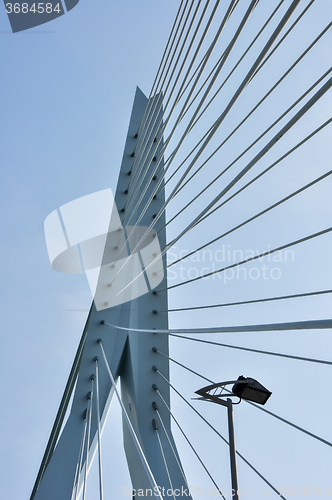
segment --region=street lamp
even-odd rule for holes
[[[241,399],[236,404],[240,403],[242,398],[243,399],[264,405],[272,393],[263,386],[255,379],[239,376],[237,380],[223,382],[209,385],[194,392],[199,395],[201,400],[213,402],[227,407],[228,419],[229,440],[230,452],[230,466],[231,472],[232,494],[234,500],[238,500],[238,487],[236,459],[233,414],[233,402],[231,398],[235,396]],[[232,391],[225,394],[223,393],[225,386],[229,385],[233,384]]]

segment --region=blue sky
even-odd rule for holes
[[[87,314],[68,310],[88,308],[91,300],[85,275],[63,275],[53,271],[48,260],[43,230],[44,219],[56,208],[79,197],[110,187],[115,189],[131,108],[136,86],[149,94],[178,6],[178,1],[125,0],[121,2],[81,0],[72,11],[52,22],[25,32],[11,34],[4,6],[0,10],[1,78],[1,231],[2,333],[0,337],[4,380],[0,435],[2,454],[1,498],[13,500],[29,497]],[[227,380],[242,374],[257,378],[273,392],[268,408],[331,441],[330,419],[331,401],[329,384],[330,368],[233,351],[197,346],[192,342],[173,340],[171,355],[214,380]],[[235,422],[238,449],[277,486],[329,488],[331,452],[329,448],[242,404],[236,408]],[[327,235],[296,249],[288,261],[265,263],[281,270],[281,279],[262,279],[203,280],[176,289],[170,297],[170,307],[184,307],[331,288],[331,236]],[[240,197],[210,218],[203,228],[194,230],[177,243],[171,257],[205,242],[288,194],[331,168],[331,130],[329,126]],[[328,227],[331,219],[331,180],[327,179],[288,204],[214,246],[211,257],[189,262],[183,276],[187,277],[189,268],[219,266],[215,251],[224,249],[262,251]],[[331,36],[329,32],[317,47],[240,133],[223,149],[168,208],[171,217],[229,162],[329,67]],[[327,296],[249,307],[215,309],[209,312],[171,313],[170,327],[211,326],[329,318],[332,300]],[[210,145],[210,152],[240,119],[331,19],[331,5],[325,0],[316,0],[298,29],[248,88]],[[221,337],[229,343],[331,360],[330,331],[304,333],[286,332]],[[228,450],[206,430],[202,433],[200,423],[174,398],[174,410],[188,426],[188,432],[222,485],[228,482]],[[105,479],[111,498],[120,498],[122,487],[129,481],[121,448],[120,413],[114,401],[104,439],[115,452],[105,459],[109,473]],[[331,116],[331,91],[308,114],[266,157],[264,168]],[[245,73],[238,72],[187,144],[188,150],[220,113],[220,109]],[[169,238],[173,238],[223,186],[223,179],[167,229]],[[236,61],[265,14],[267,0],[261,0],[225,71]],[[206,480],[180,436],[175,433],[189,480],[204,484]],[[172,375],[189,399],[203,383],[172,366]],[[262,484],[239,462],[239,483],[258,492]],[[220,408],[201,408],[226,435],[226,417]],[[254,153],[250,153],[224,178],[230,180]],[[253,178],[263,167],[257,166],[247,178]],[[253,434],[261,432],[265,435],[261,443]],[[290,387],[296,387],[296,395],[291,395]],[[92,470],[91,493],[95,478]]]

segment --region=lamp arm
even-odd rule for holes
[[[218,387],[220,387],[233,384],[248,384],[248,380],[235,380],[231,381],[228,381],[212,384],[208,386],[202,388],[194,392],[197,394],[206,398],[207,396],[207,392],[214,389]]]

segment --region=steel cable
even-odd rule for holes
[[[163,397],[157,387],[155,390],[159,396],[166,407],[177,426],[189,445],[192,450],[204,469],[207,474],[213,483],[217,490],[221,495],[224,500],[226,500],[222,492],[210,473],[202,460],[189,439],[182,428],[173,414],[170,409]]]
[[[217,41],[228,19],[236,0],[231,0],[231,2],[216,34],[212,43],[209,48],[208,52],[208,56],[204,61],[198,75],[184,104],[181,110],[185,109],[187,102],[195,88],[212,52]],[[141,194],[138,201],[137,201],[135,210],[137,210],[142,200],[151,181],[158,169],[161,161],[161,156],[156,163],[156,165],[151,174],[150,178],[146,184],[146,186]],[[180,121],[180,118],[178,118],[165,142],[164,147],[166,147],[174,133]],[[155,147],[155,151],[156,151],[162,139],[162,136],[160,136]],[[220,0],[218,0],[213,11],[211,16],[213,17]],[[153,198],[154,192],[145,206],[147,207]],[[154,191],[157,191],[161,184],[159,180]],[[168,117],[163,126],[165,128],[168,122]],[[207,26],[203,34],[203,38],[205,36],[208,26]],[[167,170],[170,165],[169,165],[164,169]],[[182,111],[181,111],[179,116],[181,116]],[[145,207],[143,216],[146,210]],[[209,21],[213,19],[210,17]],[[131,219],[129,219],[128,225]]]
[[[290,73],[297,65],[308,53],[331,27],[332,23],[329,23],[322,31],[296,60],[281,77],[260,100],[232,131],[219,145],[200,166],[179,188],[176,194],[182,190],[188,183],[204,166],[224,145],[234,134],[247,120],[271,94]],[[213,127],[213,124],[209,129],[181,163],[174,173],[166,180],[165,185],[168,183],[175,174],[182,166],[194,152],[206,137]]]
[[[158,373],[162,378],[178,395],[212,430],[227,444],[229,445],[228,440],[219,433],[200,413],[187,401],[184,397],[170,382],[157,368],[155,373]],[[244,457],[241,453],[236,450],[236,454],[249,465],[251,469],[255,471],[263,481],[267,484],[284,500],[287,499],[282,495],[280,493],[256,468],[246,459]]]
[[[159,230],[159,232],[166,226],[178,217],[182,213],[193,203],[223,175],[257,143],[278,123],[314,89],[332,70],[331,68],[323,75],[301,95],[293,104],[289,107],[268,127],[244,150],[220,173],[208,184],[196,195],[176,214]],[[176,193],[177,195],[180,190]]]

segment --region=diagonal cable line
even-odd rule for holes
[[[166,66],[169,56],[171,52],[174,41],[171,43],[174,31],[177,24],[184,1],[185,0],[181,0],[180,6],[179,7],[172,27],[165,49],[154,81],[150,92],[149,99],[150,100],[153,94],[154,88],[156,86],[156,93],[161,78]],[[143,115],[137,130],[137,134],[138,136],[141,126],[144,126],[145,122],[146,113],[148,112],[148,107],[144,111]],[[176,32],[175,31],[174,40],[176,36]],[[157,84],[158,75],[159,77],[158,83]],[[170,44],[170,49],[169,47]],[[165,58],[165,63],[164,61]],[[160,72],[160,76],[159,75]]]
[[[322,31],[305,50],[288,69],[279,79],[259,101],[241,121],[223,141],[219,145],[198,168],[179,188],[176,194],[184,188],[188,183],[204,166],[224,145],[258,108],[282,82],[298,64],[328,31],[332,25],[331,21]],[[212,129],[213,124],[209,129],[181,163],[174,173],[166,180],[165,185],[168,183],[178,170],[182,167],[207,136]]]
[[[198,459],[202,466],[214,485],[217,489],[218,493],[221,495],[224,500],[226,500],[222,492],[210,473],[202,460],[189,439],[185,433],[177,420],[173,414],[157,387],[154,387],[154,389],[157,393],[166,407],[175,423],[191,448],[195,455]]]
[[[221,192],[206,208],[164,249],[164,253],[198,222],[198,220],[210,210],[212,206],[246,174],[264,154],[266,154],[285,133],[323,96],[332,85],[332,77],[318,91],[271,140],[255,157]],[[255,70],[286,23],[288,19],[296,8],[300,0],[294,0],[263,49],[230,101],[216,122],[208,136],[174,189],[159,211],[155,216],[154,220],[149,229],[158,221],[169,202],[173,197],[179,186],[187,175],[193,165],[215,133],[241,93],[254,70]],[[139,224],[153,198],[153,193],[135,223]],[[161,181],[159,181],[154,191],[158,189]],[[141,203],[139,201],[137,206]]]
[[[94,379],[91,379],[91,390],[87,397],[88,397],[88,408],[87,417],[86,417],[88,422],[87,427],[87,436],[86,447],[85,468],[84,475],[82,500],[85,500],[86,494],[87,478],[89,465],[88,463],[90,444],[91,423],[92,419],[92,409],[93,395]]]
[[[231,52],[234,46],[245,26],[249,18],[256,6],[259,0],[253,0],[252,4],[248,8],[241,22],[232,39],[227,46],[214,72],[210,83],[201,100],[193,114],[187,127],[181,138],[179,143],[170,156],[169,161],[172,162],[172,161],[180,147],[181,147],[182,143],[193,127],[195,122],[195,119],[200,109],[204,103],[214,84]],[[181,122],[188,109],[188,107],[186,107],[181,114]]]
[[[163,356],[171,361],[176,364],[180,366],[186,370],[198,376],[206,381],[211,382],[209,383],[214,384],[214,381],[211,380],[186,366],[172,358],[168,355],[164,353],[158,349],[157,348],[153,348],[152,350],[157,353]],[[187,336],[182,338],[186,338],[187,340]],[[188,339],[191,339],[189,336]],[[194,339],[192,340],[196,340],[198,339]]]
[[[159,152],[158,149],[161,142],[163,133],[170,119],[179,100],[179,95],[187,79],[193,65],[200,50],[202,44],[209,29],[211,23],[215,15],[220,2],[220,0],[217,0],[211,14],[199,43],[194,54],[191,58],[191,61],[184,77],[177,96],[169,113],[164,123],[162,123],[162,119],[171,97],[176,87],[176,83],[180,75],[178,74],[176,82],[173,85],[173,87],[169,96],[163,113],[156,126],[159,131],[159,137],[152,153],[151,156],[157,156],[157,151],[160,158],[169,141],[169,137]],[[195,39],[202,21],[204,17],[210,0],[207,0],[199,21],[189,46],[185,57],[181,65],[180,74],[182,71],[186,60],[191,50],[194,40]],[[145,154],[145,161],[151,149],[152,143]],[[161,111],[162,102],[158,108],[156,115]],[[160,160],[159,160],[155,169],[156,171],[160,163]],[[196,15],[199,6],[198,4],[195,15]],[[148,183],[148,185],[151,181],[151,177]],[[138,189],[136,189],[135,196],[138,190]],[[149,137],[151,138],[151,132]]]
[[[252,0],[236,32],[231,41],[228,45],[223,59],[216,70],[213,79],[205,92],[190,121],[172,153],[164,170],[164,176],[170,167],[183,142],[188,134],[191,125],[200,108],[203,104],[214,82],[221,70],[235,44],[249,17],[256,5],[258,0]],[[208,137],[193,160],[190,164],[177,185],[156,216],[155,223],[158,220],[181,183],[193,166],[193,165],[207,145],[225,117],[231,109],[244,87],[242,83],[238,90],[231,100],[218,120],[218,124],[214,126]],[[248,77],[256,66],[268,48],[278,30],[276,30],[252,67],[244,81],[245,82]],[[138,224],[143,217],[148,207],[153,199],[154,193],[152,193],[141,212],[137,222]],[[175,130],[182,115],[182,110],[179,117],[166,141],[164,146],[166,147]],[[225,24],[222,24],[218,31],[213,44],[215,44]],[[157,192],[164,178],[160,178],[156,186],[154,191]],[[182,109],[185,109],[194,87],[193,87],[190,92]],[[137,203],[137,209],[140,204],[146,191],[146,187]],[[195,86],[204,68],[204,63],[195,81]],[[283,22],[287,23],[287,16],[284,16]],[[160,159],[155,168],[156,172],[161,160]],[[301,0],[293,0],[293,3],[299,2]],[[211,53],[213,48],[212,44]],[[281,24],[280,22],[279,29]]]
[[[99,476],[99,482],[100,500],[103,500],[103,483],[102,464],[101,441],[101,431],[100,420],[101,422],[100,413],[100,407],[99,384],[99,364],[98,357],[95,357],[94,362],[95,360],[95,366],[96,388],[96,398],[97,420],[98,442],[98,454]]]
[[[230,265],[208,273],[199,276],[186,281],[183,281],[179,283],[160,290],[161,291],[172,289],[207,277],[233,268],[247,263],[255,260],[272,254],[276,252],[296,245],[315,238],[323,235],[328,233],[332,231],[332,227],[326,229],[312,234],[303,238],[296,240],[292,242],[264,252],[260,254]]]
[[[196,224],[197,220],[210,210],[210,209],[237,181],[251,169],[254,165],[280,138],[287,131],[295,124],[332,85],[332,79],[330,79],[296,114],[276,135],[263,149],[226,187],[173,241],[163,251],[164,253],[189,230]],[[258,57],[240,86],[220,116],[209,135],[182,177],[176,187],[155,216],[154,222],[149,229],[158,221],[169,202],[173,197],[175,192],[205,147],[221,124],[223,120],[230,110],[246,85],[247,80],[258,65],[289,18],[297,6],[300,0],[294,0]],[[142,219],[149,204],[153,200],[152,194],[136,222],[138,225]],[[119,274],[128,261],[123,265],[118,272]],[[140,241],[134,250],[135,252],[140,243]],[[249,6],[253,8],[253,2]],[[129,283],[126,288],[133,284]],[[156,189],[160,186],[158,182]]]
[[[186,100],[172,129],[165,142],[163,147],[166,148],[172,137],[180,121],[183,112],[198,82],[203,71],[222,32],[237,0],[231,0],[230,4],[222,21],[215,37],[209,48],[203,63],[186,99]],[[137,210],[146,192],[147,188],[158,169],[162,158],[160,157],[144,189],[136,204],[136,210]],[[207,25],[202,36],[202,40],[205,38],[210,24],[214,16],[220,0],[218,0],[215,5]],[[177,102],[177,99],[164,123],[162,130],[165,130]],[[200,45],[199,45],[182,84],[183,85],[185,80],[189,73],[190,68],[198,52]],[[162,134],[161,134],[155,146],[154,153],[156,152],[162,139]],[[159,181],[156,187],[156,191],[160,186],[162,181]],[[170,164],[169,163],[165,170],[169,168]],[[148,205],[151,200],[149,200]],[[128,224],[131,219],[129,219]]]
[[[184,471],[180,463],[176,452],[169,436],[166,428],[164,424],[160,413],[156,404],[152,404],[156,412],[163,429],[164,432],[175,459],[179,468],[179,470],[183,478],[185,483],[188,488],[188,483],[184,473]]]
[[[304,9],[286,32],[276,44],[275,47],[273,47],[271,51],[262,62],[260,66],[257,68],[256,73],[251,77],[253,78],[257,73],[266,63],[282,43],[288,35],[294,28],[308,10],[311,7],[315,0],[310,0],[310,1]]]
[[[199,70],[205,59],[207,57],[208,51],[206,51],[197,66],[187,83],[184,87],[180,96],[179,99],[183,99],[182,98],[186,91],[189,87],[190,84]],[[217,67],[221,60],[224,55],[225,52],[223,52],[217,62],[213,67],[213,68],[210,73],[208,79],[212,75],[214,71]],[[237,1],[233,4],[232,9],[229,14],[229,18],[237,6],[239,2],[239,0],[235,0]],[[285,0],[280,0],[283,1]]]
[[[165,381],[192,410],[213,430],[226,444],[229,444],[228,440],[225,438],[199,413],[184,397],[170,382],[156,367],[156,373],[158,373]],[[241,453],[236,450],[236,454],[250,466],[259,476],[267,484],[284,500],[286,500],[274,486],[246,459],[244,457]]]
[[[75,473],[71,498],[71,500],[77,500],[78,492],[79,475],[81,470],[83,457],[84,448],[86,436],[87,424],[87,420],[85,416],[85,422],[83,428],[82,436],[79,454],[77,463]]]
[[[168,74],[172,66],[173,61],[176,54],[178,50],[180,42],[185,32],[186,26],[190,17],[191,11],[194,5],[194,0],[191,1],[191,2],[182,27],[172,56],[170,63],[163,81],[161,85],[161,91],[164,93],[166,93],[170,84],[175,71],[183,50],[193,22],[198,9],[196,9],[196,13],[192,19],[179,51],[170,76],[165,90],[163,90]],[[136,145],[135,150],[138,149],[138,153],[142,148],[141,156],[143,153],[145,144],[144,140],[154,114],[157,116],[161,108],[160,104],[157,111],[155,111],[158,104],[157,101],[154,101],[153,109],[147,118],[146,122],[148,122],[145,128],[145,132],[139,137],[139,141]],[[187,0],[186,7],[189,1]],[[140,155],[138,161],[139,161],[141,157]],[[185,11],[184,8],[183,15]],[[134,164],[136,163],[134,159]],[[180,22],[181,24],[182,17]]]
[[[165,48],[157,73],[150,92],[150,97],[152,96],[153,92],[157,92],[162,76],[167,64],[169,56],[171,53],[172,49],[177,33],[176,27],[184,1],[185,0],[181,0],[172,28]],[[171,42],[173,35],[174,32],[174,37],[172,42]],[[178,24],[181,25],[181,19]],[[138,128],[137,133],[140,132]],[[186,4],[187,6],[188,0],[187,0]],[[159,79],[157,83],[158,77],[159,76]],[[155,86],[157,88],[154,90]],[[159,75],[160,71],[160,77]],[[185,10],[186,6],[184,9]],[[169,46],[169,51],[168,49]],[[168,50],[168,55],[167,53]],[[164,61],[165,58],[165,63]]]
[[[223,175],[257,143],[278,123],[312,91],[332,70],[331,68],[323,75],[311,86],[289,107],[268,127],[245,149],[220,173],[208,184],[196,195],[175,215],[162,227],[166,226],[178,217],[182,213],[203,194]],[[179,193],[179,189],[175,195]],[[158,231],[160,232],[163,228]]]
[[[331,447],[332,447],[332,443],[312,433],[293,423],[271,412],[265,408],[261,407],[259,407],[254,403],[247,401],[250,404],[255,407],[276,418],[285,423],[302,432],[319,441]]]
[[[235,183],[253,167],[253,166],[282,136],[287,131],[312,107],[315,102],[319,100],[332,85],[332,79],[330,78],[319,90],[296,114],[274,137],[261,151],[226,187],[218,196],[214,198],[214,199],[170,244],[166,246],[162,253],[165,253],[172,246],[188,231],[197,223],[199,219],[209,211],[226,192],[231,189]],[[154,222],[155,223],[167,204],[168,200],[167,200],[157,215]],[[296,0],[292,4],[293,11],[296,6]],[[287,12],[287,15],[290,16],[291,7]],[[142,213],[137,222],[139,223],[143,215]],[[279,25],[279,29],[281,29],[280,25],[284,24],[281,22]],[[282,22],[285,22],[285,15]],[[271,40],[272,36],[269,42],[272,43]],[[130,282],[127,287],[131,285]],[[256,62],[260,59],[259,57]],[[264,53],[264,49],[262,53]]]
[[[172,198],[200,156],[232,108],[246,86],[250,78],[259,65],[288,20],[298,5],[301,0],[293,0],[289,8],[276,28],[251,67],[249,71],[219,117],[214,124],[211,130],[178,182],[165,202],[155,217],[155,223],[156,223]],[[141,214],[138,220],[138,224],[145,213],[147,207],[151,202],[154,196],[151,196]],[[245,17],[248,18],[249,14],[249,9],[253,9],[256,3],[252,2],[247,11]],[[174,149],[174,155],[178,150],[178,146]],[[208,94],[205,92],[204,97]],[[172,160],[175,158],[172,155]],[[156,188],[159,188],[158,183]],[[168,165],[169,168],[171,162]],[[203,96],[201,103],[204,98]]]
[[[236,64],[230,72],[226,78],[218,88],[215,93],[209,101],[196,119],[192,126],[193,128],[201,117],[209,107],[212,103],[215,98],[219,93],[228,80],[244,58],[259,37],[281,6],[284,1],[285,0],[281,0],[270,16],[249,45],[245,51]],[[257,68],[257,69],[253,76],[252,76],[250,81],[256,76],[259,71],[263,66],[263,63]],[[193,103],[196,98],[197,94],[196,95],[188,107],[189,108]],[[264,62],[273,54],[269,53],[267,57],[263,62]],[[297,21],[299,21],[301,16],[300,15]],[[292,26],[287,33],[291,31]]]
[[[211,54],[214,47],[223,29],[233,10],[234,4],[237,3],[237,0],[231,0],[230,4],[222,21],[219,28],[217,33],[212,43],[209,48],[209,55]],[[136,208],[127,222],[127,215],[122,222],[128,225],[132,218],[135,212],[138,208],[141,202],[144,197],[146,192],[153,177],[159,166],[162,157],[160,157],[150,177],[150,179],[143,190],[139,199],[136,204]],[[153,198],[152,194],[149,200],[139,218],[136,222],[136,224],[139,224],[149,204]],[[208,59],[208,56],[203,64],[197,77],[194,84],[193,90],[195,86],[199,79],[200,75],[203,70]],[[213,16],[218,5],[220,0],[218,0],[212,13],[211,16]],[[155,190],[156,192],[161,184],[162,180],[160,180],[157,184]],[[158,148],[159,144],[162,139],[162,134],[157,143],[156,148]],[[122,266],[115,277],[122,271],[123,266]],[[128,241],[126,240],[122,249],[127,245]],[[177,125],[176,123],[173,128],[173,133]],[[189,99],[191,94],[188,95],[187,100]],[[203,35],[204,37],[206,33],[206,29]],[[166,126],[168,118],[164,124]],[[166,142],[171,138],[169,136]],[[143,238],[146,236],[144,234]],[[185,102],[184,108],[186,104]]]
[[[332,85],[332,78],[330,78],[316,93],[293,117],[269,142],[249,163],[245,168],[241,170],[225,188],[214,198],[186,228],[181,231],[177,237],[172,240],[164,249],[164,253],[178,241],[191,229],[195,226],[200,219],[229,191],[259,160],[267,153],[288,130],[325,94],[329,90]],[[164,206],[160,210],[155,219],[155,223],[158,216],[160,217],[163,210],[164,210],[167,203],[165,202]]]
[[[132,424],[123,403],[115,382],[113,375],[109,366],[105,352],[103,346],[102,342],[99,338],[98,342],[102,353],[106,368],[114,388],[115,393],[120,405],[123,415],[133,439],[136,448],[145,470],[148,478],[152,486],[157,493],[160,500],[163,500],[157,485],[156,481],[152,472],[150,468],[146,457],[140,443]]]
[[[164,452],[159,434],[158,428],[155,428],[155,430],[157,437],[163,460],[165,467],[165,468],[169,482],[171,489],[172,495],[174,500],[176,500],[175,496],[175,492],[171,478],[167,464],[166,458]]]
[[[103,320],[101,323],[120,330],[129,331],[151,333],[160,333],[181,338],[181,335],[174,335],[177,334],[204,334],[227,333],[261,332],[278,331],[286,331],[312,329],[332,329],[332,319],[326,319],[324,320],[314,320],[266,324],[231,326],[226,326],[207,328],[169,329],[166,330],[162,329],[146,329],[123,327],[109,323]]]
[[[180,337],[185,339],[219,346],[228,347],[266,354],[270,354],[278,356],[287,357],[300,360],[309,361],[328,364],[332,365],[332,362],[311,359],[285,355],[252,349],[249,349],[236,346],[232,346],[225,344],[217,343],[194,338],[186,337]],[[291,422],[268,410],[254,403],[247,400],[242,400],[258,409],[264,411],[268,414],[291,426],[317,440],[332,447],[332,443]],[[186,370],[205,380],[212,384],[215,382],[177,361],[158,350],[154,351],[157,352],[167,358],[174,363],[180,366]],[[231,393],[227,388],[224,389],[228,392]]]
[[[312,358],[297,356],[268,351],[250,348],[245,347],[237,346],[201,339],[186,337],[180,337],[185,339],[208,344],[213,345],[234,349],[246,351],[256,353],[285,358],[314,363],[321,364],[332,365],[332,361],[323,360]],[[157,350],[155,351],[169,358],[170,360],[196,374],[193,370],[191,370],[160,351]]]
[[[279,9],[283,5],[284,0],[280,0],[280,2],[259,31],[240,58],[229,74],[226,79],[222,84],[223,86],[239,65],[254,44],[269,23]],[[206,84],[208,82],[217,66],[220,62],[224,54],[224,52],[220,57],[215,65],[209,74],[192,100],[184,114],[185,115],[189,110],[193,103],[196,99]]]
[[[211,23],[215,15],[220,2],[220,0],[217,0],[211,14],[195,52],[191,59],[188,69],[182,81],[181,87],[169,113],[164,123],[162,123],[162,120],[165,110],[164,111],[156,126],[159,131],[159,137],[153,151],[151,151],[152,143],[146,152],[144,162],[146,159],[148,154],[151,152],[151,156],[155,157],[159,156],[159,159],[153,173],[147,183],[148,186],[155,173],[158,169],[164,149],[166,148],[169,141],[169,137],[160,150],[158,150],[163,138],[163,133],[170,119],[179,100],[179,94],[189,74],[198,54],[202,44],[209,29]],[[190,44],[180,70],[182,72],[183,65],[189,54],[194,40],[195,39],[204,16],[210,0],[208,0],[204,8]],[[147,169],[146,168],[144,175],[140,180],[139,184],[136,188],[135,192],[132,196],[133,200],[139,192],[139,188],[142,184],[146,174]],[[176,85],[175,83],[167,102],[165,108],[166,109],[169,103],[171,97],[175,89]],[[161,110],[161,103],[156,114]],[[124,221],[128,218],[126,214]],[[132,202],[129,207],[130,210]],[[151,132],[149,137],[151,138]]]
[[[144,130],[146,127],[146,123],[151,112],[151,108],[154,108],[155,94],[152,99],[154,85],[156,85],[156,89],[154,93],[157,94],[159,85],[163,74],[167,66],[168,60],[172,52],[173,46],[177,37],[183,17],[187,7],[189,0],[186,0],[183,10],[182,14],[180,16],[181,9],[185,0],[182,0],[180,5],[166,46],[159,69],[166,54],[168,45],[170,45],[162,70],[160,74],[158,82],[156,82],[159,70],[158,71],[150,93],[149,99],[138,128],[135,136],[137,137],[140,135],[139,141],[143,141],[140,132],[143,128],[144,136],[145,134]],[[133,169],[135,164],[135,160],[130,170],[131,172]],[[173,32],[174,32],[174,36],[171,42]],[[164,82],[166,77],[164,77],[163,84]],[[168,68],[167,72],[170,70]],[[137,144],[135,148],[136,151]],[[172,61],[174,54],[171,60]],[[179,22],[177,22],[179,18]]]
[[[141,163],[140,172],[144,165],[153,146],[153,141],[150,141],[150,146],[146,151],[143,159],[141,159],[148,141],[154,136],[156,135],[154,131],[155,128],[159,129],[161,126],[164,131],[162,120],[168,106],[186,62],[198,32],[207,10],[210,0],[207,0],[204,7],[194,33],[182,62],[181,66],[171,90],[166,103],[163,109],[163,101],[159,99],[158,109],[154,108],[151,114],[151,118],[147,126],[147,130],[150,126],[150,131],[146,140],[142,147],[141,155],[137,161]],[[168,84],[163,92],[165,96],[172,79],[173,75],[181,55],[200,6],[201,0],[199,1],[191,21],[188,31],[184,40],[176,62]],[[147,165],[140,184],[141,185],[149,167],[149,165]],[[158,157],[162,155],[164,149],[163,145],[161,149],[158,153]],[[139,173],[136,176],[136,182],[133,183],[133,189],[139,178]],[[161,111],[163,112],[156,126],[156,122]],[[158,146],[152,153],[154,157],[157,153]],[[136,189],[135,195],[133,195],[131,204],[128,206],[130,207],[138,190]],[[175,106],[173,106],[168,118],[170,118]],[[132,184],[132,178],[128,185],[127,191]],[[151,125],[151,120],[154,115],[153,123]]]
[[[220,208],[226,204],[235,197],[242,192],[248,187],[255,182],[273,168],[279,163],[295,151],[304,144],[310,139],[324,128],[331,123],[332,119],[331,118],[325,122],[292,148],[256,176],[228,198],[208,213],[198,221],[196,225],[202,222]]]
[[[142,132],[139,136],[133,153],[136,157],[131,168],[132,171],[136,172],[135,165],[141,161],[141,167],[142,169],[144,163],[141,159],[144,154],[146,144],[151,137],[153,125],[151,127],[151,120],[155,125],[155,122],[161,109],[161,104],[159,104],[160,99],[156,98],[156,94],[152,99],[149,112],[146,116]],[[171,67],[185,29],[195,0],[192,0],[188,11],[181,30],[174,50],[167,70],[160,88],[162,89],[164,85]],[[170,78],[165,91],[167,91],[169,85],[173,74],[176,68],[179,58],[184,47],[185,42],[184,40],[176,61]],[[189,0],[187,0],[178,27],[179,28]],[[162,91],[160,89],[159,95]],[[158,124],[157,129],[160,128]]]
[[[194,254],[199,251],[208,246],[216,242],[240,228],[253,221],[289,200],[330,176],[332,173],[332,169],[326,173],[310,182],[304,186],[293,192],[277,202],[271,205],[257,214],[247,219],[243,222],[234,227],[200,247],[194,251],[190,252],[183,257],[167,265],[167,268]],[[328,121],[331,122],[332,118]],[[230,198],[226,200],[227,202]]]
[[[237,349],[242,349],[254,352],[269,354],[301,360],[314,362],[328,364],[332,365],[332,362],[327,361],[315,360],[310,358],[306,358],[267,352],[253,349],[249,349],[236,346],[231,346],[226,344],[222,344],[193,338],[185,337],[180,337],[186,339],[225,347],[229,347]],[[247,403],[251,404],[256,408],[260,410],[264,411],[270,415],[312,437],[317,440],[332,447],[332,443],[314,434],[299,426],[260,406],[254,403],[247,400],[243,400]],[[164,356],[169,358],[169,360],[177,364],[183,368],[188,371],[213,384],[215,382],[182,364],[175,360],[158,350],[156,351]],[[226,391],[232,393],[226,387],[225,389]]]
[[[157,310],[157,312],[179,312],[186,311],[207,309],[240,305],[250,304],[257,303],[273,301],[286,299],[297,298],[312,296],[325,294],[332,293],[332,290],[321,290],[323,291],[308,292],[289,295],[272,297],[242,301],[217,304],[198,306],[179,308],[164,310]]]

